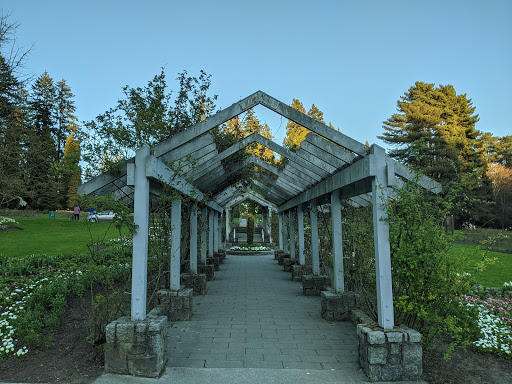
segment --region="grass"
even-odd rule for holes
[[[78,221],[69,221],[69,214],[61,214],[57,213],[55,219],[48,219],[48,215],[39,215],[31,217],[13,217],[19,224],[15,226],[22,230],[12,231],[0,232],[0,255],[4,255],[12,257],[22,257],[33,254],[45,254],[49,255],[70,254],[83,254],[88,252],[87,244],[100,242],[105,237],[104,241],[114,238],[119,236],[119,232],[112,223],[88,223],[85,219],[85,215]]]
[[[480,284],[486,287],[502,287],[504,282],[512,281],[512,254],[489,251],[483,246],[473,244],[453,243],[449,253],[454,254],[463,255],[468,261],[467,272],[473,273],[477,264],[485,258],[490,259],[495,259],[495,263],[486,265],[483,271],[477,272],[473,274],[476,283]]]

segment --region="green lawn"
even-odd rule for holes
[[[491,259],[495,258],[497,259],[495,263],[487,266],[482,272],[479,272],[474,275],[475,280],[477,283],[487,287],[502,287],[504,282],[512,281],[512,254],[497,252],[492,252],[488,251],[482,246],[470,244],[466,244],[454,243],[449,251],[453,254],[463,254],[468,260],[468,272],[473,272],[476,264],[481,261],[484,256]]]
[[[59,254],[82,254],[88,252],[87,244],[95,243],[101,241],[105,235],[105,241],[111,238],[119,236],[119,233],[112,223],[87,223],[84,215],[80,221],[72,221],[68,220],[69,214],[57,214],[55,219],[48,219],[47,215],[35,217],[12,217],[20,224],[16,226],[22,230],[16,231],[0,232],[0,255],[5,255],[13,257],[22,257],[27,255],[36,254],[58,255]]]

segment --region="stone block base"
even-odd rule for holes
[[[364,372],[371,381],[388,381],[419,380],[422,373],[422,357],[421,334],[414,330],[403,327],[395,327],[393,330],[385,331],[381,328],[374,325],[359,324],[357,327],[357,332],[359,340],[359,362]]]
[[[348,291],[341,293],[336,293],[329,291],[321,291],[321,314],[324,319],[328,321],[347,321],[351,320],[351,316],[352,310],[360,308],[361,296],[357,293]]]
[[[207,264],[209,265],[213,265],[215,271],[219,271],[220,269],[220,261],[219,257],[207,257]]]
[[[275,260],[279,260],[279,257],[283,255],[284,253],[284,251],[280,249],[279,250],[275,250],[274,254],[274,258]]]
[[[320,275],[316,276],[312,275],[303,275],[302,277],[303,291],[304,295],[309,296],[320,296],[322,291],[326,290],[330,285],[330,278],[325,275]]]
[[[290,254],[288,253],[280,253],[278,257],[278,264],[280,265],[284,265],[284,259],[290,259]]]
[[[213,281],[214,279],[214,265],[198,265],[197,268],[198,273],[201,274],[205,274],[206,276],[206,281]]]
[[[167,333],[168,321],[166,316],[148,316],[145,320],[139,321],[131,321],[130,317],[123,317],[107,325],[106,330],[105,363],[105,371],[108,373],[130,375],[149,377],[159,377],[165,368],[167,360],[165,349],[165,337]]]
[[[166,316],[171,321],[189,320],[192,315],[193,293],[193,289],[189,288],[185,288],[178,291],[162,290],[158,291],[157,296],[157,302],[160,313]]]
[[[293,265],[294,267],[296,260],[294,259],[292,259],[288,257],[284,257],[286,258],[283,258],[283,263],[284,271],[287,272],[291,272],[292,268]]]
[[[191,288],[194,295],[202,295],[206,294],[206,274],[185,274],[181,277],[186,288]]]
[[[300,282],[302,281],[302,276],[305,275],[311,275],[312,273],[312,266],[308,265],[293,265],[291,270],[292,278],[293,281]]]
[[[216,253],[214,253],[214,257],[218,257],[221,264],[223,264],[225,259],[226,259],[226,250],[224,249],[218,249],[220,250]]]

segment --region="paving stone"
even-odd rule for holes
[[[302,295],[302,287],[284,275],[272,256],[230,256],[215,275],[215,280],[208,283],[208,293],[204,296],[194,296],[193,315],[190,321],[173,323],[166,341],[169,347],[169,367],[242,368],[299,369],[342,369],[348,366],[352,371],[357,369],[358,339],[354,327],[348,323],[329,323],[321,318],[320,297]]]

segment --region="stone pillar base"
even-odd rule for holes
[[[220,269],[220,261],[218,257],[207,257],[207,264],[209,265],[213,265],[215,271],[219,271]]]
[[[213,281],[214,279],[214,265],[198,265],[197,269],[199,274],[205,274],[206,276],[206,281]]]
[[[291,259],[290,257],[287,257],[283,258],[283,263],[284,271],[287,272],[291,272],[292,268],[294,265],[296,261],[295,259]]]
[[[105,371],[108,373],[130,375],[148,377],[159,377],[165,368],[167,360],[165,349],[165,337],[167,333],[168,321],[166,316],[151,316],[151,314],[145,320],[137,321],[131,321],[130,317],[126,316],[114,321],[107,325],[106,330],[105,363]]]
[[[310,265],[293,265],[291,270],[292,278],[293,281],[300,282],[302,281],[302,276],[305,275],[311,275],[312,273],[312,266]]]
[[[219,260],[219,264],[223,264],[224,263],[225,255],[225,251],[224,251],[220,249],[219,248],[219,252],[214,252],[214,258],[218,258]]]
[[[289,258],[290,258],[290,254],[288,253],[281,253],[283,254],[279,254],[278,259],[278,264],[280,265],[284,265],[284,259]]]
[[[330,285],[330,278],[325,275],[317,275],[319,276],[311,275],[302,275],[303,292],[305,296],[320,296],[322,291],[326,290]]]
[[[185,288],[178,291],[162,290],[158,291],[157,296],[157,302],[160,313],[167,316],[170,321],[190,320],[192,315],[193,293],[193,289],[189,288]]]
[[[361,299],[360,294],[354,292],[346,291],[342,293],[336,293],[329,291],[321,291],[321,317],[328,321],[350,321],[351,319],[352,310],[360,308]]]
[[[279,260],[280,256],[282,256],[284,253],[284,251],[280,249],[276,250],[275,250],[274,254],[274,258],[275,260]]]
[[[364,372],[371,381],[388,381],[419,380],[422,373],[422,357],[421,334],[414,330],[404,327],[396,327],[392,330],[386,331],[375,325],[359,324],[357,327],[357,333],[359,340],[359,362]]]
[[[202,295],[206,294],[206,274],[185,274],[181,277],[186,288],[192,288],[194,296],[199,294]]]

